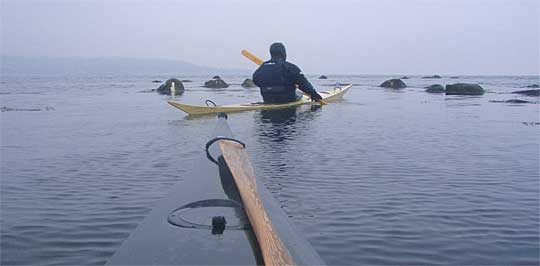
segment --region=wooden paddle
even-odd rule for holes
[[[231,172],[243,203],[247,215],[259,244],[265,265],[294,265],[292,257],[278,235],[264,207],[258,192],[253,168],[244,147],[240,144],[236,142],[228,140],[220,140],[218,141],[223,157]]]
[[[246,50],[242,50],[241,53],[244,56],[253,62],[258,65],[260,65],[264,63],[264,61],[260,59],[260,58]],[[321,100],[317,100],[318,103],[322,105],[326,105],[327,104],[325,100],[319,99]]]
[[[246,50],[242,50],[241,53],[244,56],[253,62],[258,65],[260,65],[264,63],[264,61],[263,61],[259,58],[253,54]]]

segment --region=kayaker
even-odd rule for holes
[[[306,78],[298,67],[291,63],[286,61],[286,51],[283,43],[273,43],[270,48],[271,59],[263,63],[253,74],[253,81],[260,89],[261,94],[265,103],[285,103],[295,101],[300,99],[302,95],[295,92],[297,87],[311,97],[311,100],[320,102],[324,104],[321,97]]]

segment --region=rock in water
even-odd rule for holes
[[[184,91],[184,87],[181,81],[175,78],[170,78],[172,79],[169,79],[157,89],[157,93],[158,92],[162,94],[166,94],[171,95],[169,94],[179,95],[183,93]],[[172,91],[173,93],[170,92]]]
[[[399,79],[409,79],[409,77],[408,76],[404,76]]]
[[[214,78],[210,80],[205,82],[204,87],[211,88],[227,88],[229,85],[218,76],[214,76]]]
[[[501,101],[493,100],[489,102],[500,103],[507,103],[514,104],[518,104],[535,103],[533,102],[527,101],[525,100],[515,99],[511,99],[509,100],[505,100]]]
[[[446,91],[444,87],[442,85],[438,84],[433,84],[435,85],[428,86],[425,91],[429,93],[445,93]]]
[[[427,76],[421,77],[424,79],[438,79],[443,78],[439,75],[433,75],[431,76]]]
[[[241,85],[242,87],[246,88],[257,87],[253,81],[254,80],[252,80],[248,78],[246,79],[245,79]]]
[[[512,99],[510,100],[506,100],[505,103],[513,103],[518,104],[531,103],[533,103],[525,100],[516,99]]]
[[[540,89],[535,89],[537,90],[530,90],[516,91],[511,93],[516,94],[520,94],[528,96],[536,96],[536,97],[540,96]]]
[[[321,79],[327,79],[327,76],[323,75],[322,75],[318,78]]]
[[[540,88],[540,86],[537,84],[534,84],[526,86],[528,88]]]
[[[481,86],[477,84],[457,83],[455,84],[450,84],[446,85],[446,95],[482,95],[486,92],[485,91]]]
[[[383,82],[380,86],[380,87],[396,89],[399,89],[407,87],[405,83],[400,79],[393,79]]]
[[[163,81],[157,80],[153,80],[152,83],[160,83]]]

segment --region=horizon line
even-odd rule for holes
[[[120,59],[143,60],[165,61],[180,62],[190,64],[196,67],[220,69],[227,70],[250,71],[250,70],[239,67],[218,67],[202,65],[181,59],[156,57],[152,58],[128,56],[83,56],[79,55],[63,56],[39,55],[11,55],[1,54],[0,58],[8,57],[17,58],[29,58],[52,59]],[[425,76],[434,75],[433,73],[429,74],[424,73],[392,74],[370,73],[332,73],[330,72],[326,74],[321,73],[309,74],[306,75],[344,76],[351,75],[362,76]],[[436,74],[444,77],[445,76],[466,76],[470,77],[477,76],[533,76],[540,77],[540,70],[537,74],[529,73],[509,74],[507,73],[503,74],[499,73],[495,74],[491,73],[489,74],[483,73],[485,74],[459,74],[455,73],[449,74]],[[2,64],[0,61],[0,67]]]

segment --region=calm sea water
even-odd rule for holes
[[[411,87],[398,91],[377,88],[379,84],[391,76],[330,76],[329,80],[312,80],[321,91],[338,82],[356,84],[343,100],[314,110],[304,107],[271,112],[254,111],[229,115],[229,122],[234,133],[246,143],[257,174],[279,201],[292,221],[302,232],[329,265],[414,265],[425,264],[468,265],[538,265],[540,261],[539,161],[540,131],[539,104],[510,104],[489,102],[493,100],[523,99],[536,102],[540,99],[509,94],[524,86],[540,82],[539,77],[463,77],[456,79],[431,80],[414,77],[404,81]],[[200,87],[207,77],[178,77],[191,80],[184,95],[173,97],[144,92],[157,87],[151,80],[168,78],[161,76],[79,76],[75,77],[19,76],[3,76],[0,91],[1,106],[16,109],[1,112],[1,265],[103,265],[160,198],[166,195],[173,184],[183,181],[201,152],[216,121],[214,117],[192,118],[166,104],[166,99],[201,105],[208,98],[220,104],[260,101],[257,89],[245,89],[236,84],[226,89],[208,89]],[[470,97],[427,94],[422,87],[436,83],[447,84],[457,82],[480,83],[488,92],[484,96]],[[224,76],[227,83],[240,84],[245,76]]]

